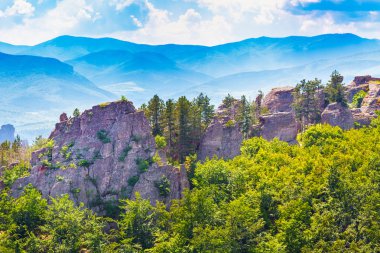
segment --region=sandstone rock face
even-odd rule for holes
[[[280,88],[275,88],[270,91],[271,92],[267,94],[263,100],[263,106],[267,108],[268,108],[271,113],[285,112],[289,112],[292,111],[293,96],[293,92],[295,91],[294,87],[282,87]]]
[[[263,102],[263,106],[268,108],[270,114],[264,115],[260,117],[260,125],[256,126],[257,135],[269,140],[276,138],[280,140],[292,143],[296,143],[296,137],[298,133],[300,128],[296,120],[294,111],[292,105],[294,100],[293,93],[296,90],[292,87],[282,87],[270,90],[272,91],[266,95]]]
[[[143,113],[136,111],[130,102],[119,101],[113,103],[96,106],[84,112],[81,116],[57,123],[55,129],[51,134],[50,138],[54,140],[54,145],[33,153],[31,163],[33,167],[29,177],[17,180],[11,189],[15,196],[19,195],[23,187],[30,183],[40,190],[44,197],[51,196],[55,197],[67,192],[76,203],[83,202],[88,207],[104,215],[117,204],[119,198],[130,198],[134,196],[133,192],[140,191],[143,197],[150,199],[153,204],[157,199],[169,203],[171,199],[180,197],[183,189],[188,187],[186,173],[170,166],[161,167],[153,162],[152,158],[156,152],[155,143],[150,127]],[[170,196],[161,196],[155,182],[160,180],[163,175],[170,181]]]
[[[380,80],[379,82],[375,82],[371,83],[370,81],[368,88],[368,92],[366,96],[363,100],[361,110],[365,113],[367,113],[371,115],[375,115],[375,111],[380,110]]]
[[[211,125],[207,129],[205,133],[202,138],[199,148],[198,155],[198,159],[204,161],[207,157],[211,158],[215,155],[220,158],[230,159],[240,154],[240,147],[243,140],[243,137],[238,124],[228,117],[222,118],[216,117]]]
[[[354,119],[353,117],[350,109],[341,105],[340,103],[331,103],[333,104],[329,104],[323,112],[321,117],[322,123],[324,123],[329,124],[333,126],[338,126],[345,130],[347,130],[353,127],[354,125]]]
[[[66,113],[62,113],[60,116],[60,122],[64,122],[68,120],[68,117]]]
[[[299,131],[300,127],[296,120],[295,116],[293,112],[280,112],[272,114],[265,115],[260,118],[261,122],[261,129],[259,135],[268,140],[271,140],[278,137],[279,140],[291,143],[295,143],[297,135]]]

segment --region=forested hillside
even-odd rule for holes
[[[184,198],[173,203],[168,211],[160,202],[153,206],[136,193],[136,200],[125,200],[120,202],[123,212],[114,220],[98,216],[81,206],[77,207],[65,196],[46,200],[31,186],[25,189],[23,195],[16,200],[8,194],[8,186],[14,178],[29,172],[21,164],[4,172],[2,176],[7,186],[2,192],[0,202],[0,252],[102,252],[347,252],[378,252],[380,248],[379,228],[380,224],[380,179],[380,118],[374,120],[370,126],[346,131],[327,125],[317,125],[310,127],[298,137],[299,145],[292,145],[276,140],[269,142],[261,138],[246,139],[241,149],[242,154],[229,161],[214,158],[202,164],[187,160],[186,165],[191,176],[192,188],[186,193]],[[16,141],[14,151],[8,153],[21,152]],[[36,145],[44,145],[40,138]]]

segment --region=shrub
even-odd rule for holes
[[[354,95],[351,105],[351,107],[358,108],[360,108],[362,104],[363,100],[367,94],[365,91],[362,90],[360,91]]]
[[[73,112],[73,116],[75,117],[79,117],[80,116],[80,112],[78,108],[76,108]]]
[[[97,137],[102,143],[107,144],[105,143],[110,143],[111,141],[109,137],[108,138],[108,134],[107,131],[103,130],[101,130],[97,132]]]
[[[131,141],[138,143],[140,140],[141,142],[142,137],[139,135],[132,135],[131,137]]]
[[[125,147],[119,157],[119,161],[122,162],[124,162],[126,157],[127,157],[129,152],[129,151],[133,148],[129,145]]]
[[[137,175],[133,176],[128,179],[128,185],[133,187],[138,181],[139,180],[139,176]]]
[[[78,166],[87,168],[90,167],[91,164],[92,163],[87,160],[83,159],[84,160],[80,160],[78,163]]]
[[[165,197],[167,197],[169,195],[170,191],[170,182],[168,178],[166,176],[162,176],[160,180],[154,182],[155,187],[159,190],[159,192],[160,196]]]
[[[162,149],[166,147],[167,143],[165,137],[158,135],[155,138],[155,142],[158,149]]]
[[[102,108],[103,108],[107,107],[110,103],[109,102],[105,102],[98,105]]]
[[[57,175],[56,177],[56,181],[59,182],[63,181],[64,179],[64,177],[60,175]]]
[[[136,162],[136,166],[137,165],[140,172],[143,173],[147,171],[149,167],[149,163],[148,161],[141,158],[137,158],[135,162]]]
[[[121,101],[126,102],[129,100],[125,97],[127,96],[122,95],[121,97]]]
[[[225,123],[225,127],[230,128],[234,127],[235,126],[235,122],[233,120],[229,120]]]
[[[11,187],[14,182],[19,178],[21,178],[26,177],[30,175],[29,169],[29,165],[25,163],[20,163],[22,164],[19,164],[10,169],[6,169],[3,173],[3,176],[0,178],[0,182],[2,178],[4,184],[8,187]]]

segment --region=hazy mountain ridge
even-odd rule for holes
[[[81,37],[61,36],[34,46],[15,46],[0,42],[0,51],[8,54],[0,53],[0,90],[6,97],[1,104],[10,111],[16,111],[22,114],[26,109],[40,115],[35,119],[40,122],[53,122],[61,110],[69,111],[75,107],[83,108],[91,104],[98,103],[123,94],[139,105],[156,93],[165,99],[185,95],[189,97],[194,96],[201,92],[208,94],[216,105],[228,93],[238,96],[245,94],[252,99],[259,89],[265,92],[276,86],[293,85],[301,79],[321,78],[325,82],[334,69],[339,70],[346,78],[346,83],[355,76],[363,74],[380,75],[380,41],[362,38],[352,34],[328,34],[311,37],[293,36],[282,38],[261,37],[215,46],[177,45],[173,44],[161,45],[145,45],[109,38],[98,39]],[[11,113],[6,116],[2,114],[3,124],[17,121]],[[31,116],[25,116],[26,120],[19,124],[24,126],[33,122]],[[51,113],[41,113],[48,108]]]

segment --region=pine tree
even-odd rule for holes
[[[321,107],[318,95],[318,91],[322,88],[321,81],[317,79],[306,81],[305,79],[298,83],[295,89],[294,96],[294,100],[293,107],[295,111],[297,118],[301,124],[303,131],[307,125],[312,124],[318,123],[320,120],[320,113],[321,115],[320,107]]]
[[[245,139],[246,139],[249,137],[249,133],[252,123],[251,106],[249,102],[244,95],[241,98],[240,102],[239,115],[239,120],[242,132]]]
[[[233,105],[232,104],[237,100],[235,98],[228,93],[228,95],[224,98],[222,102],[224,106],[224,107],[229,108]]]
[[[326,96],[329,102],[332,103],[336,102],[342,104],[343,106],[347,106],[347,100],[345,94],[345,90],[343,82],[344,78],[337,70],[333,71],[327,84],[325,90]]]
[[[178,99],[178,100],[176,108],[177,122],[178,132],[178,137],[177,146],[178,156],[179,160],[181,163],[185,161],[185,157],[189,154],[190,140],[190,128],[189,115],[191,104],[184,95]]]
[[[80,116],[80,112],[78,108],[75,108],[74,112],[73,110],[73,116],[75,117],[79,117]]]
[[[162,125],[161,127],[162,120],[162,116],[164,108],[164,102],[160,99],[158,95],[154,95],[154,96],[148,103],[147,109],[148,115],[146,115],[148,118],[150,122],[152,129],[152,133],[154,136],[158,135],[162,135]]]
[[[175,114],[174,116],[175,110],[175,103],[173,99],[169,99],[168,101],[167,99],[165,106],[164,119],[165,131],[168,142],[168,146],[170,153],[171,151],[173,146],[175,135]]]

